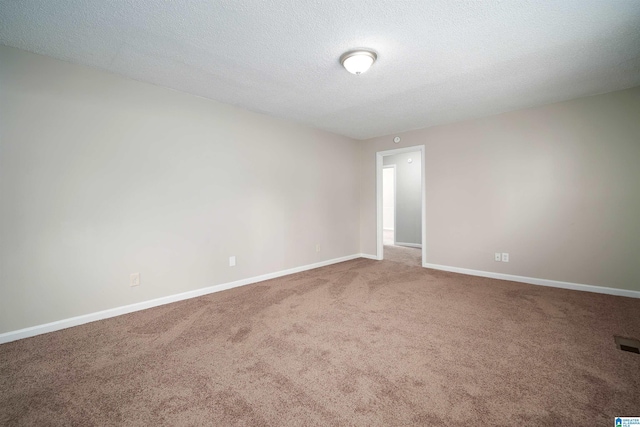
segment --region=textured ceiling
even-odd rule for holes
[[[378,136],[640,85],[640,0],[604,0],[485,1],[419,0],[226,0],[210,1],[112,0],[0,0],[0,43],[187,92],[360,139]],[[379,58],[369,72],[357,77],[343,70],[338,61],[341,54],[354,47],[369,47],[378,52]]]

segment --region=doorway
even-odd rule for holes
[[[424,145],[376,152],[377,204],[377,259],[385,259],[385,245],[391,258],[408,255],[415,260],[414,265],[426,265],[426,230],[424,168]]]

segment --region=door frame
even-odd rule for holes
[[[394,218],[394,230],[393,228],[394,234],[393,243],[395,246],[396,242],[397,218],[396,219],[397,207],[396,209],[397,201],[397,168],[395,164],[393,165],[386,165],[388,166],[383,165],[382,169],[392,169],[393,171],[394,198],[393,202]],[[384,204],[383,206],[383,234],[384,232]],[[384,186],[384,180],[382,185]],[[384,234],[383,236],[383,242],[384,240]]]
[[[422,261],[422,266],[426,267],[427,262],[426,225],[425,166],[425,145],[414,146],[376,152],[376,205],[377,210],[376,214],[377,220],[377,247],[376,256],[378,260],[383,260],[383,205],[382,201],[383,195],[382,179],[383,159],[386,156],[410,152],[419,151],[421,156],[421,215]]]

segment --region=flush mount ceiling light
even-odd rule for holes
[[[367,50],[355,50],[344,53],[339,60],[346,70],[353,74],[359,75],[367,71],[375,61],[377,59],[377,55],[375,52]]]

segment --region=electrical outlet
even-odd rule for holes
[[[236,266],[236,256],[230,256],[229,259],[229,266],[232,267]]]
[[[509,253],[502,253],[502,262],[509,262]]]
[[[133,273],[131,274],[130,275],[130,286],[132,287],[141,285],[140,284],[140,273]]]
[[[316,252],[320,252],[321,250],[320,244],[317,244],[316,247]]]
[[[500,253],[495,253],[494,260],[498,262],[501,262],[502,258],[502,254]]]

